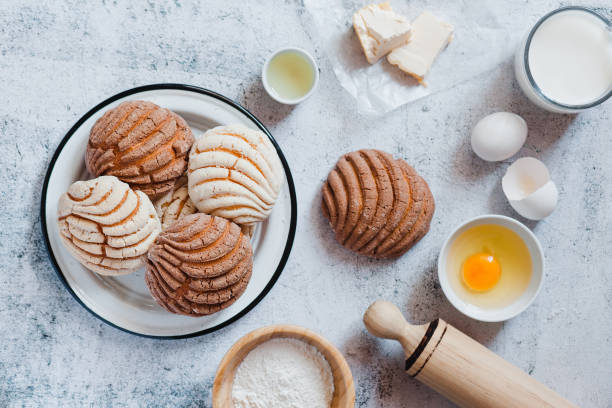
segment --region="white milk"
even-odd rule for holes
[[[531,42],[528,46],[525,39],[516,56],[517,80],[529,98],[544,108],[555,111],[569,111],[558,105],[581,106],[592,104],[603,97],[612,89],[612,34],[606,21],[594,14],[581,9],[567,9],[552,14],[537,27],[531,38]],[[528,47],[527,56],[528,67],[536,86],[546,98],[539,95],[527,77],[524,58],[526,45]]]

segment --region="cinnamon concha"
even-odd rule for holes
[[[179,219],[187,215],[193,214],[197,212],[197,210],[188,195],[187,180],[187,176],[182,176],[177,181],[173,189],[157,200],[154,204],[157,213],[161,223],[162,231],[164,231]]]
[[[96,121],[90,132],[86,155],[86,166],[89,172],[95,176],[106,175],[115,176],[127,183],[134,189],[142,191],[154,200],[173,189],[175,182],[187,169],[187,154],[193,143],[193,135],[185,120],[178,115],[153,103],[145,101],[127,101],[108,111]]]
[[[394,159],[390,154],[376,150],[361,150],[343,155],[330,173],[322,189],[322,208],[324,216],[328,219],[338,241],[347,248],[364,255],[375,258],[388,258],[400,256],[408,250],[428,232],[435,206],[433,196],[426,182],[414,169],[401,159]]]
[[[253,261],[250,239],[243,233],[238,225],[224,218],[198,213],[181,218],[159,236],[149,251],[145,281],[152,295],[160,306],[173,313],[194,316],[208,315],[219,311],[233,304],[245,291],[252,273]]]
[[[144,255],[161,231],[161,226],[153,205],[148,197],[142,191],[133,191],[127,184],[112,176],[102,176],[92,180],[75,182],[60,198],[58,206],[58,223],[62,240],[66,247],[79,262],[89,269],[102,275],[120,275],[130,273],[144,264]]]
[[[221,126],[209,130],[196,141],[190,153],[188,176],[190,197],[200,212],[223,217],[242,225],[248,226],[264,220],[268,217],[279,194],[283,179],[283,168],[277,153],[267,135],[260,131],[251,129],[241,125]]]

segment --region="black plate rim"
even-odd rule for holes
[[[192,85],[173,83],[160,83],[136,87],[118,93],[106,99],[95,106],[86,113],[70,128],[57,147],[50,161],[43,183],[40,214],[42,234],[50,261],[58,277],[64,286],[77,302],[94,316],[108,325],[127,333],[147,338],[160,339],[182,339],[202,336],[219,330],[237,321],[249,312],[268,294],[279,278],[288,260],[295,238],[297,219],[297,201],[295,187],[290,169],[286,159],[277,142],[265,126],[249,111],[238,103],[220,94],[205,88]],[[182,335],[158,336],[136,332],[117,325],[103,318],[85,304],[78,296],[68,283],[52,251],[49,236],[47,230],[46,210],[47,192],[50,178],[58,158],[65,145],[79,127],[93,115],[108,105],[115,101],[134,94],[157,90],[178,90],[203,94],[219,100],[238,110],[251,120],[268,136],[275,148],[281,160],[286,176],[290,194],[291,208],[291,215],[289,233],[281,259],[271,279],[257,297],[235,316],[215,326],[199,331]]]

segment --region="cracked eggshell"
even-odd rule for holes
[[[550,175],[548,170],[544,163],[532,157],[525,157],[517,160],[507,169],[506,173],[502,179],[502,188],[505,195],[514,210],[524,217],[533,220],[540,220],[551,214],[557,205],[558,197],[558,191],[554,182],[550,179]]]
[[[501,161],[509,158],[518,152],[523,145],[526,139],[528,130],[525,120],[520,116],[510,112],[496,112],[483,118],[477,123],[472,132],[471,139],[471,145],[474,152],[482,159],[488,161]]]

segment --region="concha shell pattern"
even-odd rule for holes
[[[433,196],[426,181],[409,165],[403,160],[393,158],[390,154],[377,150],[367,149],[348,153],[341,157],[323,185],[322,194],[322,208],[324,216],[328,219],[338,241],[347,248],[364,255],[375,258],[390,258],[400,256],[413,246],[428,232],[435,207]]]
[[[262,132],[239,125],[231,126],[220,126],[209,130],[195,142],[190,154],[188,176],[190,197],[200,212],[223,217],[242,225],[248,226],[264,220],[268,217],[279,194],[284,178],[283,168],[275,148],[267,136]]]
[[[86,153],[86,165],[89,172],[95,176],[112,175],[129,184],[131,188],[145,192],[150,198],[155,199],[172,190],[176,181],[187,169],[187,155],[193,143],[193,135],[185,120],[173,112],[148,101],[127,101],[108,111],[96,121],[91,130]]]
[[[194,316],[201,316],[215,313],[233,304],[245,291],[252,273],[253,259],[250,239],[243,233],[237,224],[220,217],[199,213],[183,217],[160,235],[149,251],[145,281],[152,295],[161,306],[173,313]]]
[[[130,273],[144,264],[144,255],[161,231],[161,226],[153,205],[147,195],[140,191],[133,191],[127,184],[112,176],[102,176],[92,180],[75,182],[60,198],[58,206],[58,221],[61,237],[66,247],[80,263],[89,269],[102,275],[120,275]]]

